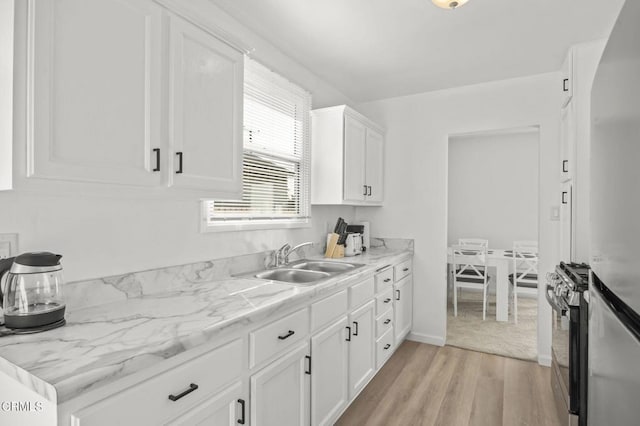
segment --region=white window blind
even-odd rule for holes
[[[243,148],[243,197],[241,201],[208,201],[206,208],[208,225],[234,222],[257,221],[307,221],[309,214],[310,144],[309,124],[310,120],[311,97],[309,93],[254,61],[247,58],[245,62]]]

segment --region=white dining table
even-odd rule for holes
[[[508,317],[509,282],[508,277],[511,264],[513,260],[511,249],[489,249],[487,252],[487,267],[496,267],[496,321],[503,322],[508,322]],[[452,247],[448,247],[448,253],[447,260],[449,264],[453,264],[453,252]],[[471,264],[474,256],[469,256]],[[464,260],[464,255],[460,257]]]

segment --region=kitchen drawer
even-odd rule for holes
[[[242,339],[237,339],[223,346],[126,389],[112,396],[71,415],[71,423],[78,426],[111,426],[117,424],[153,425],[161,424],[190,410],[211,398],[226,385],[240,378],[245,368],[245,346]],[[174,401],[170,399],[169,395],[178,396],[191,388],[192,384],[198,386],[196,389]]]
[[[399,282],[398,281],[412,273],[412,260],[410,259],[408,260],[403,262],[395,266],[394,267],[394,278],[395,282]]]
[[[394,313],[393,309],[389,309],[388,311],[379,316],[376,320],[376,338],[380,337],[386,332],[393,327],[393,323]]]
[[[347,290],[344,290],[337,293],[311,305],[311,328],[312,332],[316,330],[342,315],[346,314],[348,307],[348,299]]]
[[[280,352],[296,343],[305,339],[309,333],[309,313],[307,307],[286,316],[261,328],[250,333],[250,366],[251,368],[267,360]]]
[[[386,311],[393,306],[393,288],[389,288],[389,289],[380,295],[376,299],[376,315],[379,315]]]
[[[394,347],[393,346],[394,339],[393,328],[392,326],[385,334],[376,341],[376,359],[378,369],[382,367],[393,351]]]
[[[365,280],[350,287],[349,292],[350,299],[349,308],[352,309],[357,307],[365,303],[370,300],[374,297],[374,278],[373,276]]]
[[[390,267],[389,268],[375,275],[375,288],[377,294],[383,291],[393,284],[394,269]]]

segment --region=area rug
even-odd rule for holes
[[[496,310],[495,295],[489,295],[486,320],[482,321],[482,293],[467,290],[463,290],[458,299],[458,316],[454,317],[452,295],[449,299],[447,322],[447,337],[446,344],[462,348],[520,359],[537,361],[537,299],[530,297],[518,297],[518,325],[514,324],[512,312],[509,312],[509,322],[496,322],[495,317]]]

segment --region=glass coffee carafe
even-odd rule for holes
[[[0,260],[0,293],[4,315],[4,324],[7,328],[16,329],[31,329],[41,327],[53,328],[52,325],[63,325],[64,321],[65,304],[63,294],[63,284],[62,267],[59,261],[62,256],[47,252],[38,252],[34,253],[26,253],[13,258]]]

